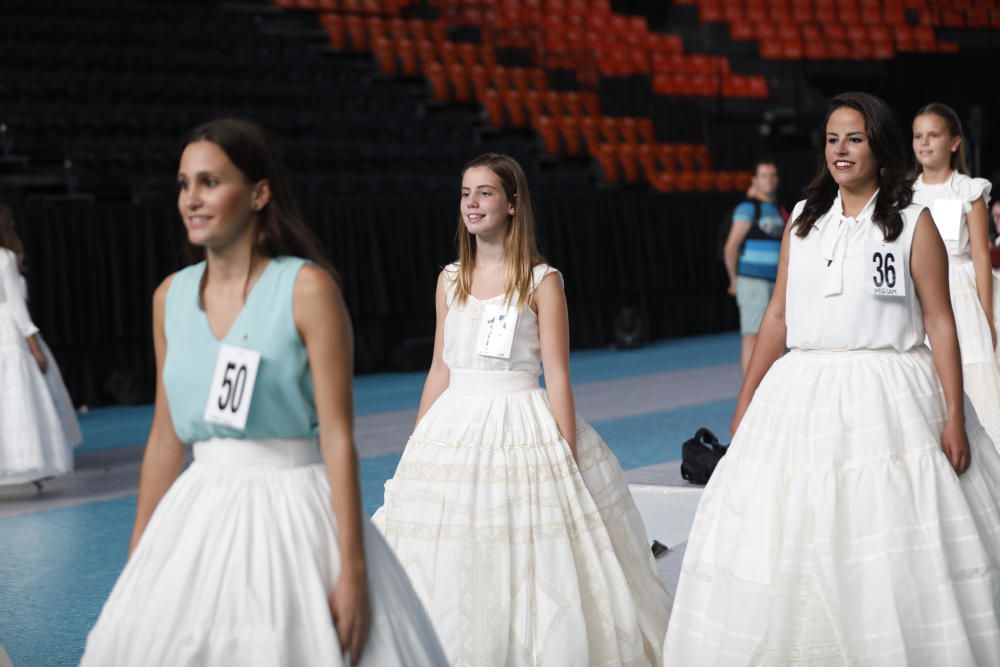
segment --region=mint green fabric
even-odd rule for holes
[[[198,290],[205,267],[204,261],[176,273],[168,292],[165,317],[167,348],[163,379],[175,433],[186,443],[217,437],[242,438],[285,438],[310,437],[318,433],[312,378],[305,347],[296,329],[293,314],[293,293],[296,277],[305,260],[293,257],[278,257],[272,259],[252,288],[243,308],[222,340],[217,340],[212,333],[205,312],[199,307]],[[260,352],[260,363],[245,431],[205,422],[203,417],[219,350],[222,344],[248,348]]]

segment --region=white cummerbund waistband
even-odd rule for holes
[[[317,440],[312,438],[238,439],[230,438],[213,438],[206,440],[195,442],[192,447],[194,459],[197,464],[211,467],[247,470],[264,470],[300,467],[322,462]]]
[[[463,369],[452,369],[450,372],[448,389],[461,392],[478,393],[502,393],[538,389],[539,385],[538,375],[525,371],[486,371]]]

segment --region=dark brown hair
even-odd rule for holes
[[[6,204],[0,202],[0,248],[6,248],[12,251],[17,258],[19,270],[23,274],[26,269],[26,258],[21,240],[17,233],[14,219],[12,211]]]
[[[903,230],[901,211],[911,204],[913,193],[913,178],[909,174],[909,151],[903,139],[903,134],[892,110],[882,99],[864,92],[848,92],[836,96],[831,101],[822,126],[822,133],[825,141],[827,123],[834,111],[844,107],[854,109],[863,117],[869,145],[876,162],[879,193],[871,220],[882,230],[886,242],[895,240]],[[794,224],[797,236],[805,238],[814,225],[832,206],[839,188],[829,171],[824,150],[820,153],[817,173],[805,190],[806,205]]]
[[[257,257],[295,256],[310,260],[328,271],[339,283],[339,276],[321,250],[319,241],[305,224],[292,194],[286,169],[272,141],[260,126],[248,119],[224,118],[207,122],[193,129],[184,139],[181,150],[193,143],[207,141],[217,145],[242,173],[249,184],[267,180],[271,195],[268,202],[256,215],[256,227],[248,283]],[[204,249],[189,244],[189,255],[196,260],[204,259]],[[199,290],[199,302],[204,292],[208,273],[204,272]]]
[[[960,119],[954,109],[947,105],[935,102],[926,105],[918,110],[914,116],[914,120],[919,116],[931,114],[938,116],[944,120],[948,127],[948,131],[951,136],[960,138],[960,142],[957,150],[950,155],[950,168],[962,174],[969,175],[965,139]],[[918,174],[922,172],[923,167],[918,161],[916,167]]]

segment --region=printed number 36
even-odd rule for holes
[[[894,264],[895,259],[892,253],[885,253],[884,258],[882,252],[875,252],[873,255],[873,262],[875,265],[873,280],[876,287],[881,287],[886,286],[892,289],[896,284],[896,270]]]

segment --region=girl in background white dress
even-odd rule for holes
[[[891,110],[882,100],[862,92],[835,96],[824,124],[825,158],[786,228],[777,281],[737,403],[731,446],[704,491],[689,538],[664,649],[664,667],[715,665],[983,666],[1000,664],[1000,457],[962,398],[962,369],[949,297],[947,254],[929,212],[912,203],[906,144]],[[924,344],[925,334],[933,345],[933,355]]]
[[[393,478],[386,483],[384,506],[372,517],[398,555],[430,612],[451,665],[492,667],[519,666],[656,665],[669,613],[669,596],[657,573],[642,523],[615,457],[594,430],[575,415],[568,365],[568,316],[561,274],[543,263],[536,249],[533,210],[524,171],[513,158],[489,153],[470,162],[463,171],[458,235],[460,260],[441,271],[436,289],[437,323],[433,361],[421,397],[417,423]],[[544,367],[546,389],[539,388],[539,375]]]
[[[944,104],[932,103],[919,110],[913,121],[913,150],[917,160],[919,174],[914,184],[914,201],[931,208],[947,249],[949,258],[949,284],[963,366],[964,387],[981,423],[1000,449],[1000,350],[997,345],[997,330],[1000,325],[1000,280],[993,276],[990,255],[989,214],[988,207],[991,185],[986,179],[969,177],[964,138],[959,118],[954,110]]]
[[[0,203],[0,486],[32,482],[40,489],[42,479],[67,473],[73,470],[73,447],[83,441],[73,407],[54,359],[31,319],[27,307],[27,288],[21,272],[24,266],[24,255],[9,207]]]

